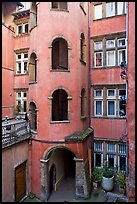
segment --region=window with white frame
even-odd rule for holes
[[[94,90],[94,115],[97,116],[102,116],[103,114],[103,90]]]
[[[113,89],[108,89],[107,92],[107,115],[110,116],[115,116],[116,114],[116,97],[115,90]]]
[[[119,106],[118,108],[119,112],[119,116],[126,116],[126,90],[124,89],[119,89],[118,92],[118,96],[119,102],[118,100],[119,104],[118,102]]]
[[[115,40],[114,39],[112,40],[106,40],[106,65],[109,66],[115,66],[115,49],[114,51],[115,47]]]
[[[16,92],[16,106],[20,107],[20,111],[18,112],[27,112],[27,93],[23,91],[19,91],[21,92]]]
[[[101,19],[102,17],[102,4],[98,5],[94,5],[94,20]]]
[[[109,167],[115,168],[116,164],[116,155],[114,154],[107,154],[107,160]]]
[[[103,143],[101,142],[95,142],[94,145],[94,167],[102,167],[103,163]]]
[[[24,23],[17,25],[17,30],[16,34],[19,35],[24,34],[28,34],[29,30],[29,24],[27,23]]]
[[[122,38],[117,40],[118,44],[118,66],[119,64],[120,66],[121,62],[126,62],[127,61],[126,58],[126,38]]]
[[[95,67],[102,67],[103,65],[103,52],[97,52],[95,53],[94,54],[94,63]]]
[[[126,13],[126,2],[117,2],[117,15],[121,15]]]
[[[114,16],[115,14],[115,2],[108,2],[110,3],[106,3],[106,17]]]
[[[96,20],[108,17],[114,17],[114,16],[126,14],[126,2],[105,2],[101,3],[95,2],[93,3],[94,15],[93,19]]]
[[[16,54],[16,74],[26,74],[28,71],[28,53],[18,53],[20,54]]]
[[[126,169],[126,145],[124,144],[119,144],[118,147],[118,170],[121,171],[125,171]]]
[[[116,145],[112,143],[108,143],[107,146],[107,152],[114,152],[112,153],[116,152]]]

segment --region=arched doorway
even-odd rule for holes
[[[72,197],[72,200],[75,196],[75,162],[74,158],[76,157],[74,153],[66,147],[57,145],[57,146],[51,148],[44,153],[43,158],[44,159],[41,159],[41,186],[42,191],[41,194],[41,199],[44,201],[55,202],[51,199],[54,197],[63,197],[61,198],[62,200],[64,196],[65,197],[67,201],[67,197]],[[68,189],[70,190],[68,192],[67,188]]]

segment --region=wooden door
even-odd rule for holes
[[[18,201],[24,197],[26,193],[26,162],[23,163],[17,167],[16,166],[15,173],[15,200]]]

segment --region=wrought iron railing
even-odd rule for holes
[[[15,142],[22,139],[26,136],[29,136],[30,134],[30,127],[29,122],[24,121],[26,120],[19,121],[16,120],[12,121],[7,121],[2,123],[2,145],[8,144],[14,142]]]

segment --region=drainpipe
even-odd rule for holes
[[[128,149],[128,144],[129,146],[128,141],[128,106],[127,108],[128,104],[128,74],[127,72],[126,85],[126,116],[127,114],[126,119],[126,157],[127,155],[126,159],[127,157],[126,162],[126,177],[128,177],[129,165]],[[126,52],[126,56],[127,58],[126,63],[126,67],[128,71],[128,22],[129,18],[128,20],[129,16],[129,2],[125,2],[126,4],[126,49],[127,47]]]
[[[90,2],[88,2],[88,106],[89,122],[89,127],[93,129],[93,133],[91,138],[92,148],[91,158],[93,162],[91,163],[93,164],[91,168],[93,169],[94,167],[94,130],[91,126],[91,120],[90,109],[91,111],[90,107],[91,103],[90,105],[90,99],[91,83],[91,71],[90,66],[91,68],[90,57],[90,50],[91,52],[90,43],[90,23],[91,25],[90,18]]]
[[[91,124],[90,109],[90,96],[91,82],[91,78],[90,63],[90,2],[88,2],[88,107],[89,121],[89,128]]]

